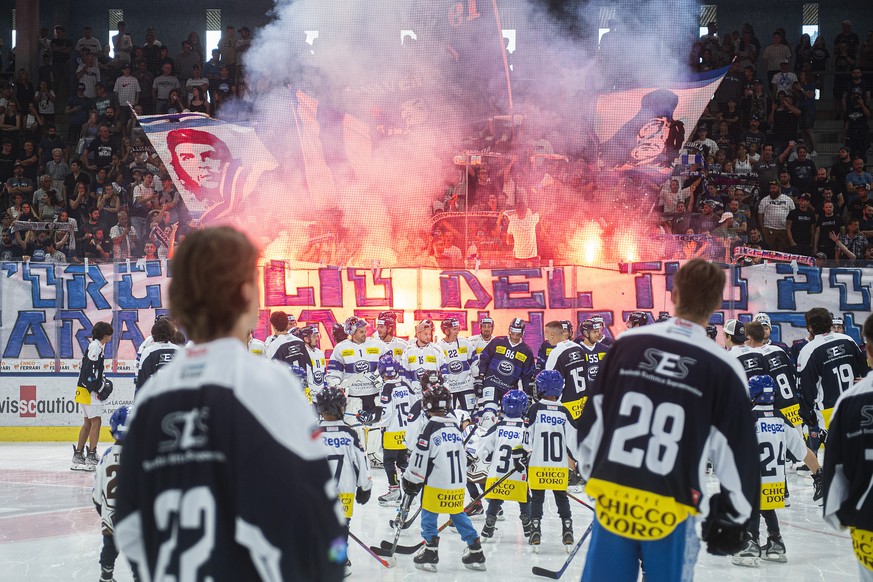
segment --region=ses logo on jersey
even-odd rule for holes
[[[654,348],[648,348],[644,352],[645,361],[639,365],[642,369],[652,371],[657,374],[663,375],[676,379],[684,379],[690,373],[688,368],[696,363],[695,359],[667,352]]]
[[[830,358],[836,358],[842,356],[846,354],[846,350],[844,346],[837,345],[839,346],[833,346],[826,349],[826,352]]]

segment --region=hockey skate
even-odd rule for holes
[[[497,519],[496,516],[488,515],[486,518],[486,522],[480,534],[483,541],[486,541],[494,536],[495,531],[495,527]]]
[[[348,558],[344,566],[344,577],[348,577],[352,574],[351,563],[349,559]]]
[[[780,534],[768,536],[767,544],[761,549],[761,558],[768,561],[782,563],[787,563],[787,558],[785,554],[785,546]]]
[[[395,485],[396,486],[389,486],[389,489],[387,493],[378,497],[379,506],[400,506],[401,496],[400,487]]]
[[[567,518],[562,520],[562,542],[569,553],[571,547],[574,545],[573,526],[571,518]]]
[[[532,532],[532,525],[531,518],[527,515],[521,515],[520,518],[523,528],[523,533],[526,538],[529,538]]]
[[[577,470],[573,470],[569,472],[568,481],[568,491],[576,493],[580,493],[584,490],[583,487],[584,482],[581,476]]]
[[[74,452],[71,463],[71,470],[84,471],[88,470],[86,463],[85,455],[83,451],[77,451],[73,444]]]
[[[761,553],[758,542],[747,535],[744,547],[736,554],[732,556],[731,563],[734,565],[748,567],[758,567],[758,564]]]
[[[422,549],[413,559],[414,564],[417,569],[430,572],[436,572],[439,559],[438,554],[439,537],[437,536],[426,542]]]
[[[484,513],[484,509],[481,500],[476,502],[466,511],[467,515],[471,517],[474,516],[480,515]]]
[[[486,570],[485,563],[485,558],[480,541],[478,538],[465,549],[462,558],[462,562],[467,569],[476,570],[482,571]]]
[[[369,465],[371,469],[379,469],[384,467],[383,462],[373,451],[368,454],[368,459]]]
[[[540,519],[532,519],[530,523],[531,532],[529,538],[529,544],[532,546],[535,553],[538,553],[541,540],[541,532]]]
[[[101,576],[98,582],[115,582],[114,575],[114,567],[108,566],[101,566]]]
[[[505,521],[505,516],[503,508],[501,507],[502,508],[498,509],[497,518],[498,521]]]
[[[91,471],[96,471],[97,464],[100,463],[96,453],[96,448],[94,449],[87,448],[88,452],[85,459],[86,470]]]

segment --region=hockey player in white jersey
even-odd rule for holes
[[[482,436],[478,448],[478,453],[480,457],[490,462],[488,474],[485,485],[487,489],[515,468],[512,456],[513,450],[524,445],[528,435],[525,425],[524,416],[528,408],[529,399],[523,391],[515,389],[504,394],[501,404],[504,417]],[[481,532],[482,539],[487,540],[494,536],[499,512],[505,500],[519,502],[520,518],[525,536],[529,536],[531,529],[530,509],[528,502],[528,487],[526,471],[525,467],[486,495],[488,502],[485,525]]]
[[[475,409],[477,400],[473,386],[472,366],[477,357],[474,349],[467,339],[459,337],[460,324],[456,318],[447,318],[441,322],[441,329],[445,338],[437,343],[437,347],[442,349],[446,362],[445,384],[453,396],[453,408],[471,412]]]
[[[377,316],[376,323],[376,332],[373,337],[385,345],[385,351],[390,351],[396,360],[400,361],[407,346],[407,342],[400,338],[396,337],[396,331],[397,315],[391,311],[386,311],[381,313]]]
[[[126,432],[127,419],[131,411],[131,406],[122,406],[115,410],[110,418],[110,433],[115,441],[104,453],[96,468],[92,499],[101,518],[102,528],[103,544],[99,560],[101,568],[100,582],[113,582],[114,567],[118,552],[115,542],[114,533],[114,523],[116,478],[119,468],[122,445]]]
[[[444,377],[446,373],[446,360],[442,350],[433,342],[434,325],[431,320],[425,319],[415,327],[415,340],[411,341],[404,352],[401,362],[404,367],[406,375],[410,382],[419,381],[423,373],[427,371],[439,371]]]
[[[310,402],[314,402],[314,397],[323,389],[324,385],[326,370],[326,362],[324,353],[320,348],[320,335],[317,325],[310,325],[300,329],[300,337],[306,347],[306,352],[309,357],[311,365],[306,368],[306,392],[307,398]]]
[[[562,543],[567,547],[574,545],[572,517],[567,490],[569,478],[568,447],[575,447],[577,432],[569,411],[557,401],[564,391],[564,381],[556,370],[545,370],[537,376],[535,383],[540,400],[531,407],[527,414],[527,439],[522,448],[514,450],[514,459],[519,467],[527,465],[531,497],[531,533],[529,543],[536,548],[541,542],[541,523],[546,490],[552,491],[562,524]]]
[[[410,385],[404,375],[400,364],[391,353],[385,352],[378,361],[378,370],[383,382],[377,419],[382,429],[383,464],[388,480],[389,490],[377,499],[382,506],[395,506],[400,504],[401,496],[398,474],[406,470],[408,459],[406,443],[405,439],[412,397]]]
[[[363,505],[370,501],[372,482],[363,448],[355,432],[343,421],[347,400],[345,394],[337,387],[327,387],[316,396],[316,408],[322,418],[319,424],[321,442],[324,452],[334,476],[334,482],[346,522],[346,534],[353,514],[355,502]],[[351,575],[351,562],[347,559],[345,567],[345,576]]]
[[[444,386],[436,385],[428,388],[422,395],[423,408],[431,417],[419,436],[403,479],[403,486],[405,494],[416,497],[423,487],[421,525],[425,545],[413,560],[416,568],[435,573],[439,559],[438,551],[439,543],[437,520],[439,514],[449,514],[456,529],[467,546],[461,561],[468,569],[485,570],[485,558],[478,534],[464,510],[466,472],[464,468],[465,451],[461,432],[453,417],[449,415],[452,396]]]
[[[254,330],[250,330],[248,335],[248,339],[247,346],[249,353],[257,356],[264,357],[266,353],[266,346],[264,342],[254,337]]]
[[[785,508],[785,452],[789,450],[795,458],[802,459],[813,472],[814,490],[813,501],[822,498],[822,472],[816,456],[805,444],[799,433],[791,428],[790,424],[774,411],[773,404],[776,384],[769,375],[756,375],[749,380],[749,395],[755,420],[760,460],[761,484],[760,509],[754,506],[747,527],[744,546],[731,560],[734,565],[757,567],[759,558],[769,561],[786,562],[786,551],[775,509]],[[763,515],[767,528],[767,543],[763,546],[759,545],[760,519]]]
[[[341,386],[349,396],[348,408],[359,415],[358,420],[365,423],[375,418],[377,408],[376,403],[381,387],[381,381],[377,372],[377,361],[384,352],[384,344],[367,336],[367,321],[352,315],[344,321],[344,333],[349,337],[335,346],[327,366],[326,386]],[[379,430],[359,429],[359,435],[365,446],[371,466],[381,466],[381,447]]]
[[[485,316],[481,316],[479,322],[479,329],[480,333],[470,337],[469,341],[475,352],[475,359],[472,366],[471,372],[475,383],[480,376],[479,363],[479,357],[486,346],[490,343],[493,338],[494,322],[492,318]]]

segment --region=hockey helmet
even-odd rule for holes
[[[334,323],[331,329],[331,334],[333,338],[335,343],[339,343],[348,339],[348,335],[345,331],[344,325],[340,323]]]
[[[583,337],[590,333],[595,329],[593,320],[588,319],[580,323],[578,331]]]
[[[627,322],[628,327],[632,328],[644,326],[648,324],[648,315],[644,312],[640,311],[636,311],[631,313],[628,317]]]
[[[392,335],[396,331],[396,327],[397,317],[395,313],[391,311],[385,311],[378,314],[376,321],[376,326],[384,325],[389,331]]]
[[[716,340],[717,336],[717,329],[715,325],[711,324],[707,324],[706,329],[706,333],[709,338],[713,340]]]
[[[509,418],[520,418],[527,410],[529,401],[528,396],[522,390],[514,389],[507,392],[502,398],[501,405],[505,416]]]
[[[668,321],[672,318],[671,317],[668,313],[662,313],[658,316],[657,323]]]
[[[400,372],[400,363],[394,358],[391,352],[381,355],[377,363],[378,372],[382,376],[388,378],[394,378],[398,376]]]
[[[560,320],[560,324],[563,332],[567,333],[571,338],[573,334],[573,323],[569,320]]]
[[[754,316],[753,321],[761,324],[769,328],[772,328],[770,316],[762,311]]]
[[[441,323],[441,330],[444,334],[448,334],[448,331],[452,329],[459,329],[460,325],[458,319],[453,317],[445,318]]]
[[[536,376],[536,387],[538,395],[548,397],[560,397],[563,391],[564,381],[560,373],[555,370],[544,370]]]
[[[518,333],[520,334],[524,332],[526,326],[526,322],[520,318],[514,318],[510,323],[508,328],[510,333]]]
[[[443,385],[444,379],[442,374],[440,371],[432,370],[421,370],[419,377],[422,389],[422,391],[426,390],[432,386]]]
[[[345,412],[347,400],[345,393],[340,388],[328,386],[321,390],[315,397],[315,403],[317,411],[323,415],[325,414],[337,417],[342,417]]]
[[[124,406],[121,406],[114,411],[110,418],[110,432],[112,436],[116,441],[121,442],[126,435],[128,421],[133,408],[128,405]]]
[[[451,395],[448,389],[440,384],[435,384],[425,389],[422,394],[422,407],[426,412],[447,411],[451,409]]]
[[[363,319],[356,316],[351,316],[344,321],[343,327],[346,334],[350,336],[355,333],[359,329],[364,328],[368,326],[368,323]]]
[[[299,328],[299,337],[302,339],[306,339],[317,333],[318,333],[318,325],[309,325],[304,327]]]
[[[757,375],[749,378],[749,389],[750,401],[754,404],[772,404],[774,400],[774,395],[776,387],[775,383],[769,375]]]

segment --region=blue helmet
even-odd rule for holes
[[[527,409],[529,400],[527,395],[522,391],[518,389],[514,389],[507,392],[502,399],[502,409],[505,415],[509,418],[519,418],[524,414]]]
[[[391,352],[381,355],[377,363],[378,371],[380,375],[389,378],[394,378],[398,376],[400,372],[400,365]]]
[[[552,397],[560,397],[563,391],[564,382],[560,373],[555,370],[544,370],[537,375],[536,382],[537,393],[541,396]]]
[[[756,375],[749,379],[749,385],[750,401],[755,404],[772,404],[774,400],[774,396],[776,387],[775,383],[769,375]]]
[[[116,441],[121,442],[125,437],[127,430],[127,425],[130,414],[132,410],[132,406],[126,405],[125,406],[121,406],[114,411],[110,418],[110,433]]]

